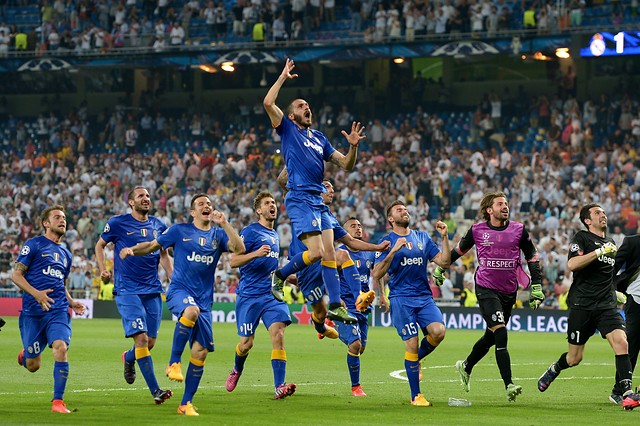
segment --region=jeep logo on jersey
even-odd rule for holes
[[[267,257],[276,258],[274,259],[279,259],[279,253],[274,251],[270,251],[268,255],[267,256]]]
[[[192,262],[203,263],[207,265],[213,264],[214,260],[214,256],[206,256],[198,254],[192,251],[191,255],[186,258],[187,260]]]
[[[148,235],[148,231],[145,227],[145,229],[141,229],[141,233],[142,237],[147,237]]]
[[[44,275],[51,276],[55,278],[63,279],[64,277],[63,273],[60,271],[51,267],[52,266],[48,266],[47,269],[43,269],[42,272]]]
[[[321,146],[317,145],[311,141],[309,140],[305,140],[304,145],[305,146],[311,148],[321,155],[323,154],[323,150]]]
[[[200,237],[198,240],[200,246],[204,246],[206,243],[206,238]]]
[[[425,263],[424,262],[423,258],[419,257],[415,257],[411,258],[404,257],[399,266],[423,265]]]

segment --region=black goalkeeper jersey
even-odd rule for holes
[[[616,308],[616,299],[613,281],[613,273],[615,262],[615,255],[603,255],[581,269],[573,272],[573,282],[570,288],[567,301],[569,307],[587,310],[598,310]],[[596,250],[606,243],[614,243],[612,238],[606,236],[602,238],[592,232],[581,230],[572,239],[569,251],[568,258],[583,255]]]

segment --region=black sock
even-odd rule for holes
[[[507,348],[508,342],[508,334],[505,326],[494,331],[496,361],[502,378],[506,388],[510,384],[512,383],[512,375],[510,361],[510,356]]]
[[[487,329],[484,334],[474,345],[471,352],[465,361],[465,371],[470,375],[473,368],[488,352],[495,342],[494,337],[494,333]]]
[[[566,369],[570,368],[570,366],[567,361],[566,359],[567,353],[563,353],[555,364],[557,370],[555,371],[558,373],[563,370]]]
[[[275,272],[276,278],[277,276],[280,280],[284,281],[285,279],[280,271],[281,270],[276,270]]]
[[[628,354],[621,355],[615,355],[616,373],[616,384],[613,390],[617,390],[621,395],[632,388],[632,377],[631,364],[630,359]]]

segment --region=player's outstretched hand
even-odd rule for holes
[[[342,135],[346,138],[350,145],[356,147],[358,146],[361,140],[366,139],[366,135],[362,134],[365,128],[360,122],[353,121],[351,131],[348,135],[345,130],[341,131]]]
[[[445,269],[439,266],[437,266],[434,271],[433,274],[434,281],[435,283],[438,287],[442,286],[443,283],[445,279]]]
[[[529,301],[529,305],[532,310],[537,310],[542,303],[545,300],[545,296],[542,290],[541,284],[532,284],[531,289]]]
[[[281,74],[281,76],[285,77],[287,80],[290,79],[297,78],[299,74],[291,74],[291,72],[295,67],[294,61],[288,58],[287,57],[284,68]]]

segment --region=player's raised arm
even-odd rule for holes
[[[234,254],[240,254],[245,253],[246,249],[243,241],[236,230],[231,226],[226,217],[224,213],[223,213],[214,209],[213,214],[213,222],[220,226],[225,232],[229,240],[228,245],[229,251]]]
[[[346,155],[343,154],[336,150],[330,157],[331,162],[348,171],[351,171],[354,167],[356,162],[359,143],[367,137],[362,134],[365,128],[360,122],[353,122],[351,131],[348,135],[343,129],[341,132],[345,137],[349,143],[349,150]]]
[[[263,101],[263,105],[271,121],[273,127],[278,127],[280,124],[284,115],[283,111],[275,103],[281,88],[285,82],[290,79],[297,78],[299,74],[291,74],[291,72],[295,67],[293,60],[287,58],[283,70],[278,78],[267,93]]]
[[[441,235],[443,241],[442,246],[442,250],[434,257],[433,262],[437,264],[440,267],[445,269],[449,267],[451,263],[451,250],[448,237],[448,228],[446,224],[439,220],[436,224],[436,228],[437,232]]]

